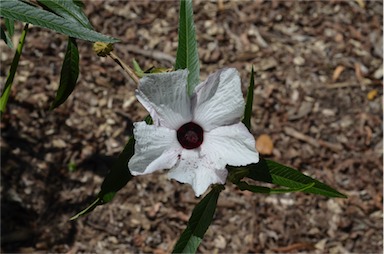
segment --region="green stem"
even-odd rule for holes
[[[14,78],[18,65],[20,57],[22,53],[22,51],[24,44],[26,35],[28,30],[28,27],[29,23],[25,24],[25,25],[20,38],[10,69],[4,88],[3,93],[1,96],[0,101],[0,118],[2,118],[3,114],[4,114],[7,103]]]

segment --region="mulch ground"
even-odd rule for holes
[[[201,79],[221,67],[235,67],[241,72],[244,93],[249,82],[250,68],[254,65],[256,76],[252,133],[257,138],[264,133],[272,139],[274,147],[268,158],[292,166],[348,195],[348,199],[334,199],[299,193],[268,196],[243,192],[228,183],[220,198],[214,220],[198,250],[203,253],[309,253],[383,253],[383,194],[382,63],[383,3],[378,1],[259,1],[193,1],[201,62]],[[183,230],[194,206],[200,199],[195,198],[191,187],[167,180],[164,173],[136,177],[107,205],[99,207],[88,216],[71,222],[68,219],[91,202],[110,166],[127,141],[134,121],[141,121],[147,113],[134,97],[135,85],[111,59],[97,57],[93,52],[91,43],[80,41],[81,73],[77,87],[67,102],[53,111],[48,110],[56,91],[66,44],[66,36],[33,26],[28,34],[6,113],[1,122],[1,252],[110,253],[169,253]],[[172,67],[176,53],[178,4],[174,1],[87,1],[86,13],[96,30],[121,39],[115,46],[115,53],[129,64],[134,57],[143,68],[158,67]],[[3,86],[14,53],[1,42],[1,82]],[[19,23],[15,39],[16,46],[21,28]]]

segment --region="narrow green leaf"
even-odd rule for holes
[[[5,18],[5,24],[9,37],[12,37],[14,34],[14,20],[12,19],[7,18],[6,20]]]
[[[347,196],[337,191],[323,183],[310,177],[303,174],[297,170],[280,164],[271,160],[267,160],[268,167],[273,179],[273,183],[284,186],[294,188],[299,188],[306,184],[315,183],[314,186],[303,191],[303,192],[317,194],[329,197],[347,198]]]
[[[97,196],[96,200],[85,209],[70,218],[72,219],[76,219],[81,216],[85,215],[94,210],[97,206],[102,205],[111,201],[117,192],[127,184],[133,177],[130,173],[128,167],[128,163],[129,159],[133,156],[134,152],[134,147],[135,141],[133,137],[130,138],[124,149],[120,154],[118,158],[105,178],[101,186],[101,189]]]
[[[250,82],[247,93],[246,102],[245,108],[244,117],[242,121],[248,129],[249,130],[251,129],[251,125],[252,109],[253,104],[254,88],[255,84],[254,79],[254,69],[252,64]]]
[[[202,238],[192,235],[191,236],[188,240],[183,251],[179,252],[178,251],[176,252],[174,251],[173,253],[196,253],[196,251],[198,247],[202,241]]]
[[[277,194],[293,192],[303,192],[308,189],[312,188],[315,184],[314,182],[307,184],[301,187],[296,188],[280,189],[271,189],[271,194]]]
[[[311,183],[298,188],[277,189],[274,189],[262,186],[251,185],[243,181],[240,181],[240,182],[236,184],[239,188],[241,190],[247,190],[256,193],[278,194],[294,192],[301,192],[314,186],[316,184],[313,182]]]
[[[277,185],[287,187],[291,189],[297,189],[304,188],[301,192],[316,194],[331,197],[346,198],[348,197],[325,184],[317,180],[303,174],[299,171],[270,160],[265,160],[261,158],[258,164],[251,164],[244,167],[228,167],[229,173],[229,178],[233,183],[238,184],[241,177],[247,177],[257,181],[276,184]],[[307,187],[313,183],[313,186]]]
[[[18,65],[20,57],[21,56],[25,40],[26,35],[28,30],[28,24],[26,24],[23,30],[13,59],[7,79],[0,100],[0,118],[1,118],[5,111],[6,106],[9,96],[13,81]]]
[[[196,35],[193,17],[193,11],[192,0],[180,0],[179,23],[178,40],[178,44],[175,67],[176,70],[181,69],[188,69],[189,73],[188,78],[188,92],[190,95],[193,93],[195,86],[199,84],[199,79],[200,71],[199,60]]]
[[[82,0],[73,0],[74,4],[76,4],[78,7],[85,8],[85,5]]]
[[[76,85],[79,73],[79,54],[76,42],[74,38],[69,37],[68,40],[66,52],[61,70],[60,83],[55,99],[50,108],[51,110],[57,107],[66,101],[66,100],[73,91]]]
[[[242,178],[246,177],[259,181],[268,183],[272,183],[273,181],[272,176],[269,171],[268,164],[267,166],[266,160],[261,157],[258,163],[250,164],[246,166],[234,167],[236,166],[227,166],[228,172],[229,170],[228,179],[229,181],[235,184],[239,183]]]
[[[268,183],[273,183],[273,178],[272,176],[266,160],[264,158],[260,158],[259,162],[256,164],[251,164],[245,167],[249,169],[249,175],[246,176],[252,179]]]
[[[266,187],[262,186],[250,185],[243,181],[239,181],[241,182],[236,183],[236,185],[239,189],[243,191],[246,190],[256,193],[261,193],[270,194],[271,192],[271,188]]]
[[[84,13],[81,7],[77,6],[73,1],[67,0],[38,0],[38,2],[46,7],[55,13],[63,18],[79,24],[84,27],[89,29],[93,29],[93,28],[88,19]]]
[[[134,69],[136,75],[140,78],[142,78],[144,76],[144,72],[139,65],[135,59],[132,60],[133,65],[133,69]]]
[[[102,204],[102,202],[100,198],[97,198],[96,200],[91,203],[88,207],[75,215],[70,218],[70,220],[75,220],[82,216],[86,215],[93,211],[96,207]]]
[[[77,23],[72,22],[57,15],[48,11],[43,10],[32,6],[25,3],[21,1],[7,0],[2,0],[1,5],[0,12],[0,16],[33,24],[37,26],[44,27],[69,36],[72,37],[90,41],[112,42],[116,42],[119,40],[114,38],[104,35],[82,26]]]
[[[112,200],[111,193],[114,195],[117,192],[127,184],[133,177],[130,173],[128,166],[128,162],[133,155],[134,151],[135,140],[133,136],[132,136],[120,154],[117,160],[112,167],[112,168],[104,180],[102,184],[100,193],[98,195],[104,202],[104,203],[108,202]]]
[[[0,27],[0,37],[6,44],[9,48],[13,49],[13,44],[12,40],[7,32],[7,31],[4,30],[3,27]]]
[[[177,242],[174,248],[173,253],[195,253],[207,230],[213,219],[213,216],[217,205],[217,201],[220,193],[224,188],[222,185],[215,185],[211,191],[196,205],[188,222],[187,228],[184,231]]]

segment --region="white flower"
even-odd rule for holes
[[[259,156],[255,148],[255,140],[241,121],[244,110],[244,102],[239,74],[235,69],[222,69],[209,76],[207,80],[197,86],[192,96],[187,94],[187,70],[180,70],[173,72],[148,75],[141,79],[136,95],[141,104],[149,111],[154,123],[153,125],[148,125],[144,122],[134,123],[135,153],[127,165],[133,175],[139,175],[148,174],[161,169],[170,169],[168,173],[169,178],[192,185],[196,195],[199,196],[206,191],[211,184],[217,183],[224,184],[228,173],[225,165],[240,166],[259,162]]]

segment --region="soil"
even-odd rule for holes
[[[201,64],[201,80],[221,67],[236,67],[241,74],[244,94],[248,86],[252,64],[256,73],[252,133],[256,138],[267,135],[273,142],[272,153],[266,157],[294,167],[348,195],[348,199],[331,199],[320,196],[296,193],[269,196],[242,192],[229,183],[221,194],[214,220],[198,250],[203,253],[383,253],[383,138],[382,36],[383,5],[381,1],[246,1],[194,1],[195,18]],[[90,215],[71,222],[70,217],[85,207],[92,201],[115,158],[123,148],[132,130],[132,122],[141,121],[147,113],[134,97],[135,84],[110,58],[100,58],[93,52],[91,43],[78,40],[81,62],[81,72],[76,90],[63,105],[50,112],[49,107],[55,96],[66,45],[66,36],[33,25],[28,33],[6,113],[1,122],[1,252],[6,253],[16,252],[83,253],[169,253],[183,230],[194,207],[199,202],[190,186],[171,181],[162,172],[135,178],[122,189],[111,203],[96,208]],[[177,45],[178,1],[144,1],[87,1],[85,11],[96,31],[122,39],[113,51],[129,64],[134,57],[143,68],[173,66]],[[1,84],[4,84],[14,52],[1,41]],[[16,46],[22,26],[18,22],[13,40]]]

